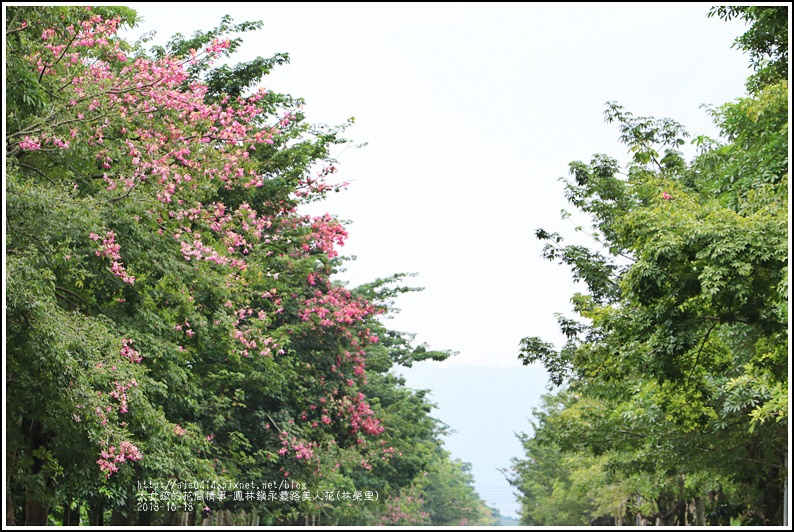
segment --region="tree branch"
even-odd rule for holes
[[[127,191],[127,192],[123,194],[120,196],[114,198],[110,198],[108,201],[112,203],[128,197],[137,184],[137,179],[133,184]]]
[[[270,420],[273,425],[279,432],[283,432],[269,414],[266,414],[266,417]]]
[[[47,176],[42,172],[36,168],[34,167],[21,162],[18,162],[19,166],[33,171],[38,174],[54,186],[57,186],[56,183]]]
[[[698,364],[700,356],[706,344],[711,333],[718,324],[720,322],[714,322],[708,330],[704,336],[700,347],[698,351],[691,371],[687,379],[685,386],[685,390],[688,390],[690,381]]]
[[[89,303],[82,297],[78,294],[70,290],[60,286],[56,286],[55,289],[57,291],[59,290],[67,294],[68,294],[77,299],[85,305],[89,307]],[[57,292],[56,295],[57,297]]]

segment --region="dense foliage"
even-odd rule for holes
[[[699,153],[688,163],[679,151],[688,136],[684,127],[672,120],[634,116],[615,103],[607,103],[606,120],[617,125],[632,158],[624,165],[607,155],[594,155],[589,163],[573,162],[565,180],[567,200],[593,220],[593,246],[566,245],[561,235],[540,229],[536,237],[545,242],[544,257],[568,266],[588,290],[572,297],[577,318],[558,317],[567,342],[560,350],[537,336],[523,339],[521,358],[525,363],[542,362],[560,390],[547,396],[535,415],[535,434],[521,437],[527,456],[516,460],[512,481],[521,493],[523,523],[536,525],[639,524],[782,524],[788,448],[788,7],[782,7],[715,8],[711,14],[724,18],[741,17],[751,23],[747,32],[736,40],[736,46],[749,53],[755,72],[747,83],[748,95],[710,111],[724,139],[695,138]]]
[[[348,233],[334,217],[303,215],[301,206],[345,186],[328,180],[337,171],[329,150],[342,142],[344,127],[329,127],[308,123],[300,99],[258,88],[262,77],[289,58],[284,54],[231,66],[214,66],[242,44],[237,34],[259,28],[259,23],[235,24],[225,17],[218,27],[148,50],[118,37],[119,28],[137,23],[135,11],[120,7],[14,7],[6,7],[6,286],[7,524],[192,524],[200,522],[262,524],[431,524],[488,523],[489,511],[475,494],[465,465],[451,459],[440,445],[443,426],[429,415],[431,407],[423,392],[410,390],[389,369],[425,359],[443,360],[450,354],[412,345],[412,336],[387,329],[380,320],[403,288],[401,274],[350,290],[331,278],[343,263],[338,251]]]

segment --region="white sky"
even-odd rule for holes
[[[337,179],[352,181],[350,188],[313,210],[328,211],[352,222],[344,254],[358,256],[343,277],[353,286],[398,272],[417,272],[413,285],[426,287],[423,292],[405,295],[397,302],[402,311],[389,325],[395,329],[417,333],[417,341],[461,353],[447,363],[407,372],[408,384],[434,389],[439,416],[459,432],[446,442],[453,454],[473,464],[479,492],[507,515],[519,509],[496,467],[508,467],[510,458],[522,453],[513,431],[530,430],[526,419],[543,389],[506,389],[498,378],[476,379],[517,365],[519,339],[535,335],[560,344],[554,312],[568,312],[574,290],[569,270],[540,259],[542,244],[533,237],[540,226],[575,238],[573,223],[560,221],[560,209],[568,209],[558,177],[566,174],[568,162],[603,152],[626,161],[626,149],[617,143],[617,128],[603,122],[604,102],[615,99],[635,115],[669,117],[683,123],[692,134],[717,135],[701,104],[721,104],[743,95],[748,59],[730,46],[744,24],[705,18],[710,3],[654,4],[345,4],[274,3],[136,4],[132,5],[145,19],[131,37],[156,29],[159,42],[177,32],[189,35],[197,29],[211,29],[227,12],[237,21],[264,20],[264,29],[247,35],[235,61],[288,52],[292,63],[278,68],[263,84],[269,89],[304,97],[309,120],[336,125],[355,115],[356,123],[347,133],[356,143],[369,142],[368,147],[343,151]],[[481,399],[479,411],[465,403],[466,392]],[[461,381],[464,369],[472,379]],[[532,368],[515,368],[522,375]]]

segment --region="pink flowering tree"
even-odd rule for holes
[[[392,364],[428,358],[444,359],[449,354],[412,348],[408,337],[385,329],[377,318],[389,309],[389,279],[352,291],[332,280],[348,232],[333,216],[305,216],[299,207],[346,186],[335,180],[336,162],[328,155],[347,125],[331,128],[307,123],[301,100],[260,88],[261,78],[288,58],[284,54],[234,66],[213,66],[241,45],[237,33],[259,28],[257,23],[234,24],[226,17],[218,27],[146,52],[118,37],[120,27],[135,23],[136,13],[125,8],[33,7],[9,7],[6,34],[9,72],[17,82],[7,98],[7,277],[9,520],[25,515],[25,524],[44,524],[55,512],[64,524],[77,524],[83,506],[91,524],[103,524],[108,510],[112,524],[154,524],[166,514],[137,513],[138,482],[173,480],[295,479],[313,488],[363,485],[388,491],[408,485],[438,444],[426,401],[385,376]],[[271,523],[319,511],[312,501],[268,508],[266,517]],[[400,428],[401,409],[417,417],[414,428]],[[362,511],[349,506],[337,515],[352,519]],[[227,503],[212,503],[209,512],[233,507]],[[404,459],[403,474],[387,465]]]

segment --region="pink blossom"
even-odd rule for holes
[[[122,441],[117,450],[115,446],[109,446],[104,450],[100,452],[100,458],[95,462],[100,466],[100,470],[104,473],[106,478],[109,478],[111,475],[119,470],[117,463],[123,463],[129,460],[134,461],[142,460],[143,456],[139,449],[133,443],[126,441]]]
[[[123,338],[122,341],[122,348],[119,354],[134,363],[140,363],[143,358],[140,353],[135,350],[129,345],[134,342],[130,339]]]
[[[112,231],[108,231],[102,240],[102,244],[100,248],[96,250],[95,255],[102,257],[108,257],[111,261],[111,271],[115,276],[120,277],[123,282],[133,285],[136,278],[128,274],[123,263],[121,261],[120,246],[115,240],[115,233]],[[97,241],[101,238],[93,232],[88,236],[92,240]]]
[[[52,140],[53,144],[57,147],[61,149],[68,149],[69,147],[69,143],[68,141],[64,141],[56,137],[53,137]]]
[[[35,137],[25,136],[23,140],[19,143],[19,147],[25,150],[30,151],[36,151],[41,149],[41,142],[39,138]]]

